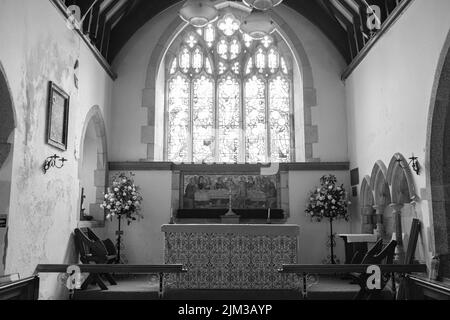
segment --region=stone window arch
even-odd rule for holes
[[[148,125],[141,128],[141,142],[147,145],[147,161],[163,161],[165,152],[164,147],[164,139],[160,134],[165,130],[161,127],[164,122],[163,112],[159,111],[165,102],[164,87],[160,84],[165,82],[165,76],[166,70],[164,61],[167,56],[175,57],[178,53],[171,48],[174,40],[188,26],[177,17],[164,31],[153,51],[150,58],[143,95],[142,106],[148,109]],[[295,161],[320,161],[313,153],[313,145],[319,142],[318,126],[312,123],[312,108],[317,105],[317,98],[311,65],[304,48],[296,34],[282,18],[277,13],[271,12],[272,17],[281,36],[287,44],[294,58],[293,61],[298,71],[299,76],[293,78],[299,78],[303,84],[296,86],[304,90],[297,90],[294,99],[302,106],[301,110],[296,110],[295,116],[298,120],[295,125],[296,132],[295,153]],[[238,3],[231,1],[224,1],[219,4],[220,9],[229,10],[235,9],[248,10],[248,8]]]
[[[293,80],[291,63],[292,57],[287,46],[281,36],[276,32],[257,41],[236,28],[240,23],[240,18],[237,14],[226,11],[219,20],[203,28],[187,26],[174,42],[170,50],[177,52],[176,56],[166,55],[166,80],[165,159],[172,162],[219,163],[242,163],[293,162],[294,156],[293,148],[295,144],[293,114],[292,110]]]

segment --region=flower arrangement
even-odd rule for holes
[[[144,218],[140,213],[141,205],[143,199],[139,192],[139,188],[134,184],[134,180],[123,173],[121,173],[113,177],[112,185],[105,194],[103,203],[100,207],[106,210],[107,214],[107,219],[111,219],[116,216],[119,218],[125,217],[129,225],[138,218]]]
[[[318,222],[325,218],[334,219],[344,218],[347,222],[349,219],[349,215],[347,210],[349,203],[347,200],[346,192],[343,185],[338,186],[336,177],[333,175],[326,175],[321,178],[321,187],[312,191],[309,199],[309,203],[306,210],[307,215]]]
[[[305,213],[314,220],[321,222],[324,218],[329,219],[330,227],[330,234],[327,241],[327,245],[330,249],[330,254],[328,257],[329,260],[324,260],[324,264],[328,262],[332,264],[340,263],[339,261],[334,253],[334,247],[336,246],[335,235],[333,231],[333,220],[342,218],[349,222],[349,215],[347,209],[350,202],[347,201],[346,191],[342,185],[338,186],[336,177],[333,175],[325,175],[320,180],[322,186],[311,192],[308,205]]]

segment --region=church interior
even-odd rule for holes
[[[228,299],[311,300],[450,300],[450,159],[450,0],[5,0],[0,0],[0,300]]]

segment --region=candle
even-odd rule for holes
[[[271,216],[271,208],[269,208],[268,211],[268,219],[270,222]]]

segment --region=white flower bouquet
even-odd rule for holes
[[[329,175],[321,177],[321,187],[311,192],[308,205],[306,211],[307,215],[319,222],[324,218],[335,219],[343,218],[347,221],[349,220],[347,195],[343,185],[338,186],[336,177],[333,175]]]
[[[123,173],[121,173],[113,177],[112,187],[108,188],[105,194],[103,204],[100,206],[107,212],[107,220],[117,216],[119,219],[123,217],[126,218],[129,225],[138,218],[142,218],[144,217],[140,214],[142,201],[143,199],[139,191],[139,187],[135,185],[134,180]]]

